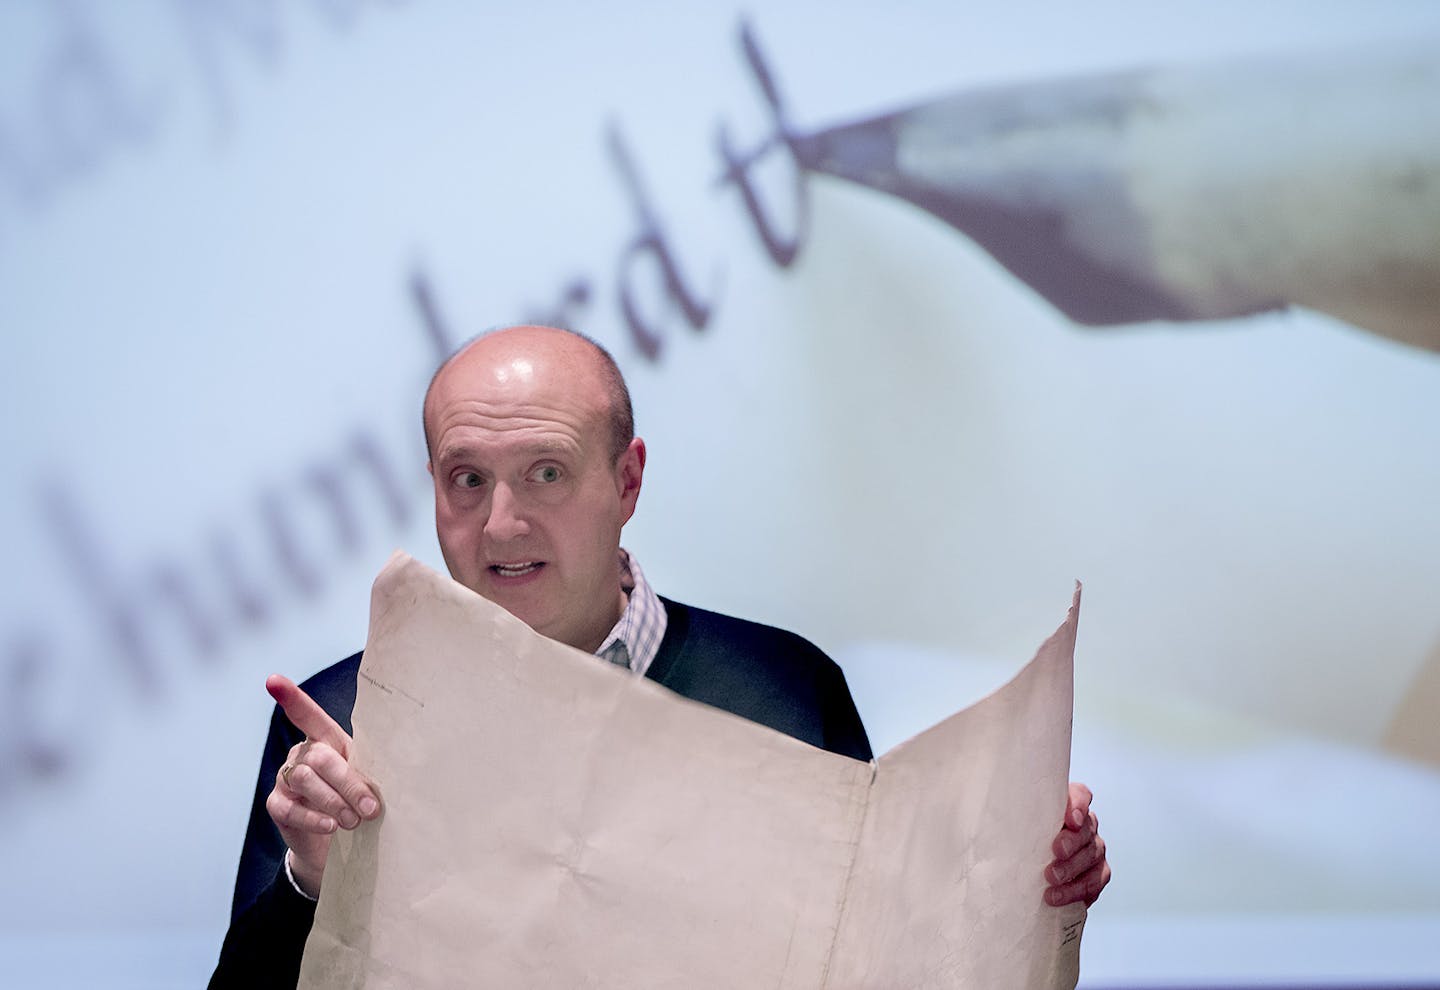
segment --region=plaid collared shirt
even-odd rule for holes
[[[646,580],[638,562],[622,548],[619,553],[622,587],[627,594],[627,604],[623,613],[595,654],[599,657],[619,666],[628,667],[637,676],[643,676],[657,654],[668,624],[668,618],[663,604]]]

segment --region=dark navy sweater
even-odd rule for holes
[[[872,756],[868,739],[839,667],[814,644],[790,632],[662,599],[667,611],[667,630],[646,676],[685,697],[720,708],[834,753],[866,761]],[[291,748],[305,738],[277,707],[273,714],[260,768],[233,898],[231,923],[209,988],[295,987],[315,905],[294,891],[283,872],[284,843],[265,809],[265,801]],[[304,681],[301,687],[349,733],[361,655],[357,653]]]

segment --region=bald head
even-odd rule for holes
[[[489,331],[466,342],[441,364],[432,377],[424,399],[422,417],[428,454],[433,458],[432,406],[438,387],[452,370],[485,362],[497,376],[522,374],[526,366],[533,373],[538,365],[571,376],[576,389],[592,388],[602,405],[601,413],[607,421],[610,453],[614,459],[623,454],[634,435],[633,407],[626,383],[612,355],[601,345],[586,335],[570,330],[538,325],[516,325]]]
[[[507,610],[539,632],[588,652],[596,649],[621,615],[626,602],[618,559],[621,530],[636,508],[645,462],[644,442],[632,435],[628,400],[620,374],[602,348],[580,335],[548,327],[518,326],[486,334],[463,347],[435,374],[425,401],[425,422],[436,501],[436,525],[441,551],[455,580]]]

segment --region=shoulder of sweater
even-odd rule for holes
[[[313,695],[312,689],[323,692],[348,683],[352,685],[358,673],[361,659],[363,655],[363,650],[322,669],[300,683],[300,687]]]
[[[673,630],[684,636],[762,645],[798,659],[805,658],[824,664],[834,665],[834,661],[822,650],[811,641],[792,631],[751,620],[740,618],[677,602],[660,596],[665,605],[670,626],[666,634]]]
[[[313,698],[327,713],[349,731],[351,711],[354,705],[357,687],[357,678],[363,651],[354,654],[323,669],[299,684],[300,688]]]

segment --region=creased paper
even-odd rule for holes
[[[829,753],[694,701],[534,633],[503,610],[401,553],[378,576],[354,715],[354,761],[383,794],[382,817],[334,838],[299,983],[302,988],[807,988],[1073,988],[1085,908],[1043,905],[1044,868],[1065,804],[1072,702],[1072,659],[1080,591],[1064,624],[1014,680],[986,699],[892,750],[872,766]]]

